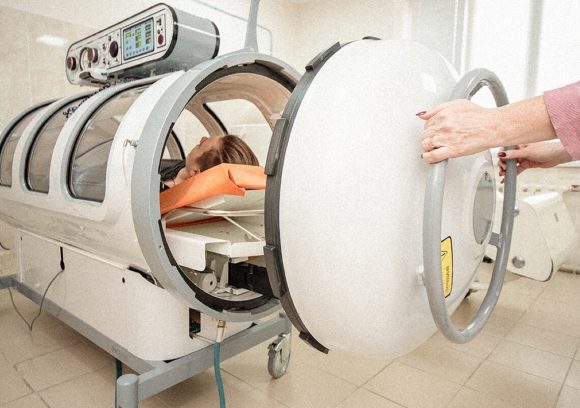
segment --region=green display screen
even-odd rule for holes
[[[133,58],[150,52],[154,50],[153,37],[154,28],[153,17],[149,19],[141,22],[123,30],[123,55],[125,60]]]

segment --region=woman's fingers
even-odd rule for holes
[[[432,109],[427,111],[418,113],[417,116],[421,119],[427,121],[430,119],[440,111],[445,108],[445,104],[442,104],[438,105]]]
[[[423,139],[421,143],[423,150],[427,152],[432,151],[435,147],[432,143],[432,139],[429,137],[427,137]]]
[[[426,162],[431,163],[436,163],[449,158],[453,157],[453,151],[448,147],[444,146],[425,153],[423,153],[422,157]]]
[[[502,152],[502,153],[506,154],[501,159],[505,160],[526,158],[525,157],[529,154],[525,149],[519,149],[515,150],[506,150]]]
[[[460,100],[455,100],[442,103],[429,110],[425,112],[420,112],[417,116],[422,119],[428,121],[440,112],[445,109],[451,106],[464,103],[467,101],[463,99],[458,99]]]

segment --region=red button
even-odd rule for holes
[[[75,71],[77,66],[76,61],[77,60],[73,57],[68,57],[66,61],[68,69],[72,71]]]
[[[109,52],[111,56],[111,57],[116,58],[118,54],[119,50],[119,44],[116,42],[118,41],[114,41],[110,43],[109,48]]]
[[[161,45],[164,43],[164,38],[163,34],[159,34],[158,39],[158,44]]]

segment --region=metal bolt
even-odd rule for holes
[[[520,256],[515,256],[514,258],[513,256],[512,262],[513,266],[519,269],[523,268],[525,266],[526,262],[524,257]]]

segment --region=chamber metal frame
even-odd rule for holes
[[[0,134],[0,159],[2,159],[1,155],[5,148],[6,143],[9,141],[9,137],[15,129],[21,122],[28,115],[47,107],[49,105],[55,101],[52,100],[39,103],[32,106],[20,113],[8,123],[8,125],[4,128]],[[0,184],[0,187],[12,187],[12,180],[10,180],[10,184]],[[13,164],[14,158],[13,156],[12,162]],[[15,155],[16,151],[12,153]],[[11,170],[11,176],[13,173]]]
[[[69,326],[121,362],[139,374],[132,374],[118,375],[116,383],[116,408],[137,408],[140,401],[157,394],[213,366],[213,345],[211,344],[200,350],[180,358],[168,362],[162,361],[147,361],[135,356],[122,346],[104,335],[53,302],[45,298],[43,309]],[[251,348],[269,339],[276,337],[273,345],[291,336],[291,323],[282,312],[274,318],[252,326],[224,340],[221,347],[221,361],[225,360]],[[37,304],[41,304],[42,296],[18,281],[16,275],[0,276],[0,289],[13,288]],[[289,345],[284,344],[285,352]]]

